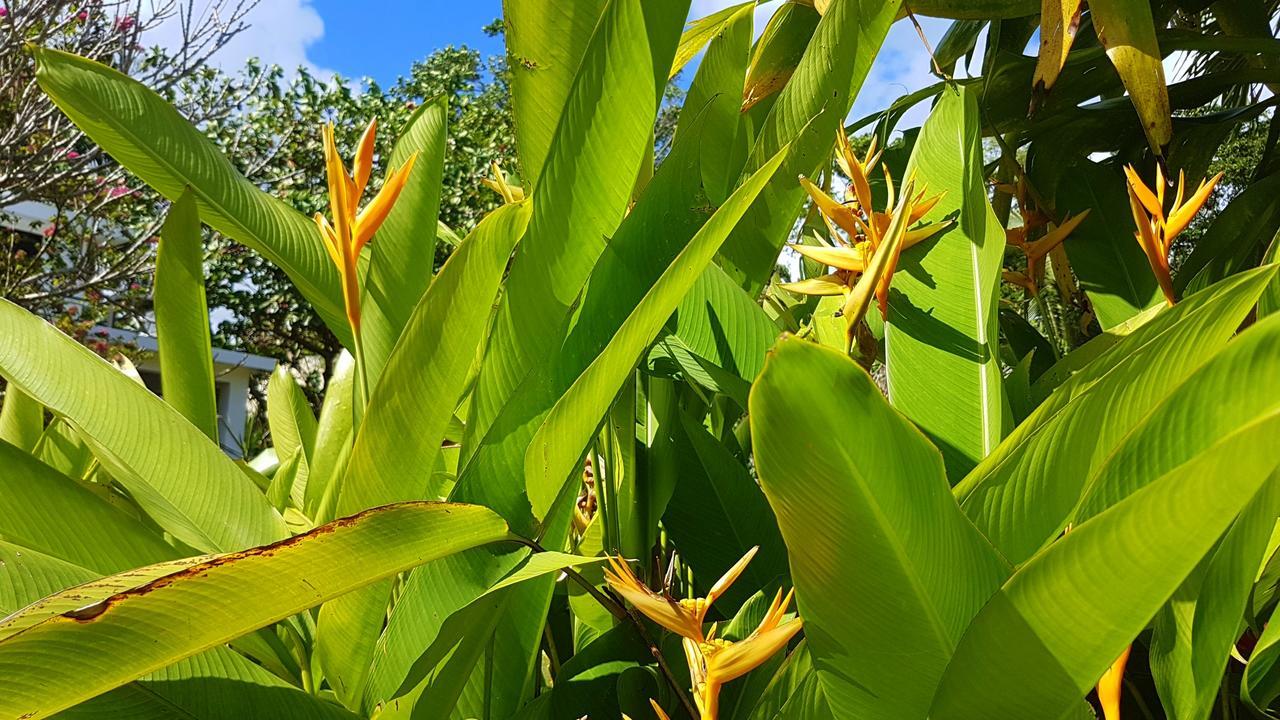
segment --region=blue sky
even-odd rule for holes
[[[250,55],[289,68],[304,66],[324,76],[336,73],[347,78],[371,77],[386,85],[408,70],[411,63],[446,45],[469,45],[486,55],[502,53],[501,39],[486,37],[481,28],[502,13],[500,0],[262,0],[249,17],[250,28],[233,39],[214,60],[227,69],[239,68]],[[929,72],[928,59],[912,26],[905,21],[894,24],[850,115],[857,117],[883,109],[899,96],[936,81]],[[740,0],[691,0],[690,18],[701,17]],[[949,24],[945,21],[920,17],[929,40],[936,45]],[[757,34],[778,3],[769,1],[756,12]],[[928,109],[924,103],[907,115],[903,127],[921,122]],[[170,28],[160,27],[151,40],[168,46],[174,42]]]
[[[389,83],[406,71],[413,61],[429,55],[431,51],[449,45],[465,45],[478,49],[485,55],[502,53],[501,39],[486,37],[481,28],[501,15],[501,0],[426,0],[385,0],[354,2],[347,0],[315,0],[312,4],[324,22],[325,30],[323,37],[308,48],[307,57],[314,64],[350,77],[369,76],[382,83]],[[377,6],[377,12],[370,12],[370,6]]]

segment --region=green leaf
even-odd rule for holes
[[[1273,478],[1231,528],[1218,546],[1188,578],[1156,616],[1150,651],[1150,666],[1167,716],[1175,720],[1207,720],[1218,698],[1225,670],[1235,643],[1241,632],[1242,618],[1280,508],[1280,478]]]
[[[1155,34],[1155,23],[1150,3],[1146,0],[1094,0],[1088,4],[1097,35],[1121,78],[1140,119],[1144,133],[1155,154],[1162,155],[1172,139],[1173,134],[1169,95],[1164,74],[1163,57]]]
[[[337,515],[343,515],[389,503],[423,498],[448,426],[464,388],[512,250],[525,231],[529,216],[528,203],[501,207],[481,221],[451,255],[417,305],[375,389],[344,470],[336,466],[333,471],[344,473],[337,489]],[[351,707],[357,706],[390,597],[389,584],[380,584],[325,605],[320,611],[317,647],[332,685]]]
[[[1272,280],[1259,298],[1257,308],[1257,313],[1260,318],[1274,313],[1280,309],[1280,275]],[[1277,233],[1263,259],[1263,264],[1275,264],[1280,261],[1280,233]]]
[[[1101,165],[1081,159],[1067,171],[1057,193],[1057,210],[1075,216],[1088,209],[1090,213],[1063,245],[1082,288],[1088,295],[1103,330],[1113,328],[1143,310],[1163,301],[1156,280],[1134,235],[1133,221],[1123,180],[1120,175]]]
[[[0,336],[7,338],[0,346],[0,374],[54,413],[67,419],[95,446],[95,453],[112,475],[162,527],[183,542],[201,551],[233,550],[278,540],[288,535],[283,521],[252,483],[220,449],[174,409],[83,346],[39,318],[6,301],[0,300]]]
[[[416,161],[404,187],[373,241],[364,293],[373,302],[364,304],[361,327],[368,375],[372,380],[380,377],[388,357],[415,307],[429,285],[436,254],[436,233],[446,141],[448,97],[440,96],[426,102],[417,109],[402,131],[384,168],[386,172],[402,166],[416,152]]]
[[[508,536],[505,523],[485,508],[439,503],[405,503],[346,518],[290,540],[213,559],[112,595],[105,600],[42,619],[0,642],[0,666],[6,678],[6,694],[0,698],[0,714],[41,718],[172,663],[376,580],[460,550],[503,540]],[[58,650],[72,642],[78,651],[72,656]],[[25,612],[7,619],[7,623],[24,622]]]
[[[1274,268],[1238,274],[1165,310],[1088,364],[1049,396],[1000,446],[956,487],[956,495],[977,526],[1011,562],[1019,565],[1060,533],[1084,495],[1088,480],[1133,429],[1183,381],[1223,348],[1275,272]]]
[[[956,19],[998,19],[1019,18],[1037,13],[1040,9],[1040,3],[1035,0],[912,0],[910,7],[913,12],[920,15]]]
[[[4,390],[3,402],[0,406],[0,441],[7,442],[25,451],[31,452],[35,449],[44,431],[44,410],[39,403],[16,387],[9,385]]]
[[[351,335],[341,300],[338,276],[310,219],[259,189],[233,166],[203,134],[153,91],[111,68],[81,57],[49,48],[36,48],[37,78],[41,88],[77,126],[121,164],[167,198],[176,201],[189,188],[197,200],[200,218],[213,229],[261,253],[269,260],[282,268],[335,334],[346,343]]]
[[[725,390],[745,407],[746,390],[762,369],[766,353],[778,336],[779,329],[750,294],[737,285],[718,265],[707,268],[682,300],[669,325],[669,330],[694,356],[695,361],[713,371],[721,371],[730,376],[725,382],[732,382],[732,377],[741,380],[742,392]]]
[[[1075,708],[1101,675],[1183,583],[1241,513],[1262,491],[1278,462],[1266,443],[1280,431],[1280,416],[1273,414],[1262,419],[1246,418],[1227,436],[1213,438],[1184,459],[1159,453],[1152,463],[1113,463],[1100,471],[1096,483],[1137,486],[1134,492],[1083,523],[1021,567],[973,621],[943,679],[928,717],[938,720],[981,718],[1059,717]],[[1178,419],[1155,416],[1153,433],[1183,438]],[[1268,345],[1276,341],[1277,322],[1269,331]],[[1011,682],[1016,677],[1034,677],[1036,682]],[[1120,475],[1134,469],[1139,475]]]
[[[345,469],[353,440],[355,363],[352,355],[344,350],[333,362],[331,375],[327,384],[317,424],[315,443],[307,485],[304,492],[304,510],[308,516],[323,522],[333,518],[321,516],[319,512],[321,504],[330,487],[337,483]]]
[[[755,8],[756,0],[749,1],[729,6],[697,20],[690,22],[682,35],[668,77],[673,78],[705,47],[725,30],[725,26],[736,19],[745,8]]]
[[[293,480],[285,489],[285,497],[292,497],[294,506],[302,507],[309,476],[310,460],[314,453],[317,422],[304,393],[287,366],[278,365],[271,375],[267,389],[267,415],[274,447],[281,463],[281,471],[292,461],[296,463]]]
[[[356,720],[356,716],[331,703],[288,684],[242,656],[225,648],[216,648],[145,676],[132,683],[57,714],[58,720],[114,720],[120,718],[135,720],[239,720],[250,717],[269,717],[275,720]]]
[[[685,294],[703,272],[730,233],[786,158],[789,148],[785,148],[744,182],[693,238],[655,282],[606,346],[549,412],[526,452],[526,486],[534,513],[539,518],[545,517],[562,490],[605,412],[645,348],[651,343]]]
[[[63,589],[93,580],[96,576],[93,572],[74,564],[34,550],[0,540],[0,562],[5,571],[0,573],[0,613],[7,614],[25,607],[45,596]],[[6,636],[0,628],[0,639]]]
[[[905,176],[915,175],[917,186],[929,197],[937,193],[946,193],[925,219],[930,222],[952,219],[955,225],[903,253],[892,282],[885,338],[890,402],[919,425],[942,451],[949,478],[959,479],[998,444],[1011,422],[1001,380],[997,308],[1000,277],[1005,246],[1002,228],[987,200],[982,171],[981,133],[976,94],[961,86],[958,93],[945,90],[921,131]]]
[[[720,265],[741,285],[756,292],[765,285],[806,196],[795,177],[801,174],[812,176],[827,164],[838,126],[844,121],[901,4],[901,0],[842,0],[831,5],[819,23],[809,46],[786,87],[782,90],[757,137],[744,171],[753,173],[788,143],[793,147],[786,165],[752,208],[721,251]]]
[[[798,339],[781,340],[752,391],[750,406],[753,446],[762,484],[787,543],[800,616],[804,618],[807,641],[826,699],[836,717],[901,719],[926,717],[933,692],[967,625],[1008,574],[1010,570],[964,516],[949,491],[940,454],[906,418],[888,405],[870,376],[842,353]],[[857,428],[856,443],[846,430]]]
[[[689,133],[696,124],[700,124],[699,170],[705,191],[712,205],[723,203],[735,186],[746,158],[750,130],[741,109],[741,95],[751,46],[754,3],[746,3],[729,8],[730,12],[712,26],[713,36],[686,95],[674,134]],[[684,40],[692,29],[682,39],[680,50],[685,50]]]
[[[511,97],[521,173],[529,191],[539,182],[584,54],[600,19],[611,0],[590,0],[575,2],[561,2],[557,0],[503,0],[504,33],[507,41],[508,68],[511,73]]]
[[[161,239],[156,258],[154,300],[154,308],[162,386],[164,399],[216,443],[219,437],[209,319],[202,265],[203,253],[200,222],[194,195],[189,188],[172,204],[160,233]]]
[[[112,573],[173,558],[179,554],[160,535],[115,507],[110,505],[92,491],[10,444],[0,441],[0,507],[11,509],[0,518],[0,538],[97,572]]]
[[[1275,201],[1280,192],[1280,171],[1250,185],[1230,202],[1215,218],[1181,266],[1175,279],[1175,288],[1180,292],[1195,292],[1231,274],[1251,266],[1258,254],[1280,231],[1280,204]]]
[[[786,548],[767,500],[748,470],[729,450],[687,413],[681,413],[682,436],[679,443],[680,474],[674,493],[663,517],[663,526],[678,548],[681,560],[693,569],[702,592],[753,547],[760,548],[738,582],[725,592],[723,601],[733,608],[759,589],[776,589],[788,573]]]
[[[805,53],[821,18],[813,6],[794,2],[782,4],[771,16],[754,48],[746,78],[742,106],[747,108],[780,91],[788,82]]]

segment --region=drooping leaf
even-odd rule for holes
[[[1149,144],[1156,155],[1162,155],[1173,137],[1169,95],[1165,79],[1163,59],[1156,36],[1151,6],[1146,0],[1091,0],[1089,7],[1098,37],[1121,78],[1140,119]]]
[[[742,103],[742,108],[750,108],[764,99],[782,90],[795,71],[809,44],[820,18],[819,14],[812,6],[796,2],[786,2],[778,8],[770,18],[754,48],[747,73]]]
[[[949,478],[959,479],[998,444],[1011,421],[1001,381],[997,308],[1004,243],[1003,231],[987,200],[982,171],[982,146],[976,94],[964,87],[957,93],[945,90],[921,132],[907,170],[927,197],[946,193],[924,219],[930,223],[951,219],[955,224],[938,235],[904,251],[893,279],[885,335],[890,403],[916,422],[942,450]]]
[[[242,175],[203,133],[186,121],[171,105],[145,86],[102,64],[51,48],[36,48],[37,78],[41,88],[76,125],[120,163],[167,198],[175,201],[189,188],[196,199],[200,218],[213,229],[259,252],[282,269],[336,335],[346,343],[351,333],[341,304],[338,274],[326,254],[313,222],[277,199],[267,194]]]
[[[21,631],[0,641],[0,666],[6,679],[6,692],[0,699],[0,711],[7,716],[44,717],[191,655],[386,576],[439,557],[507,538],[506,523],[485,508],[440,503],[405,503],[346,518],[290,540],[213,559],[114,594],[99,602],[55,615],[45,615]],[[7,618],[5,624],[27,621],[24,612]],[[58,650],[69,642],[78,649],[72,656]]]
[[[6,301],[0,300],[0,333],[7,341],[0,344],[0,374],[54,413],[69,420],[95,447],[95,454],[112,475],[162,527],[183,542],[201,551],[234,550],[284,538],[287,532],[283,521],[239,468],[209,439],[174,409],[70,337],[35,316]]]
[[[824,695],[836,717],[887,718],[925,717],[936,686],[969,622],[1009,573],[1009,569],[965,517],[949,492],[939,451],[904,417],[888,405],[871,378],[850,359],[836,351],[789,337],[778,344],[751,394],[752,437],[761,482],[787,542],[799,613],[805,623],[806,639]]]

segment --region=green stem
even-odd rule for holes
[[[1063,355],[1062,352],[1062,338],[1053,315],[1050,311],[1046,302],[1041,293],[1035,291],[1032,295],[1036,303],[1049,334],[1050,345],[1055,355],[1055,359],[1061,359]]]
[[[356,363],[356,370],[359,387],[359,396],[355,405],[355,426],[358,427],[368,403],[370,395],[366,357],[359,325],[352,327],[353,333],[353,347]]]

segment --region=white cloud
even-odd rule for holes
[[[308,48],[324,36],[324,21],[309,0],[262,0],[245,17],[249,27],[234,37],[213,56],[211,63],[229,70],[237,69],[249,58],[256,57],[268,64],[277,64],[290,71],[302,66],[321,77],[333,76],[333,71],[316,65],[307,57]],[[175,15],[146,33],[145,42],[172,49],[180,46],[182,40],[181,23]],[[197,0],[194,4],[196,21],[208,13],[212,0]],[[179,3],[185,10],[187,3]]]

